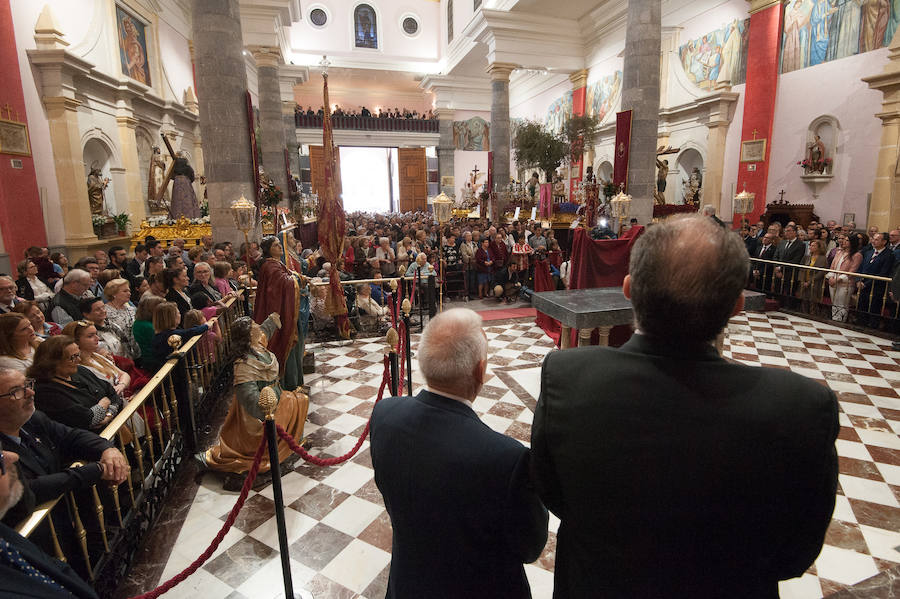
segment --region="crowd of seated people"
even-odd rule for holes
[[[342,117],[379,118],[385,119],[426,120],[434,120],[437,118],[431,109],[424,113],[420,113],[416,110],[402,109],[396,107],[383,109],[377,108],[373,111],[365,106],[344,110],[340,105],[336,105],[332,111],[332,115]],[[304,110],[300,104],[295,105],[295,115],[312,117],[324,115],[324,107],[320,106],[315,112],[310,105]]]

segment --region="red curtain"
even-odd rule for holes
[[[630,253],[633,245],[644,231],[644,226],[635,226],[624,233],[620,239],[612,240],[592,240],[585,229],[579,228],[575,230],[570,262],[570,289],[578,289],[612,287],[620,287],[628,270]],[[554,290],[546,261],[537,261],[535,271],[535,292]],[[538,311],[535,322],[560,346],[560,323]],[[630,337],[631,331],[629,326],[613,327],[610,336],[610,345],[615,346],[621,345]],[[577,342],[576,331],[572,330],[571,343],[574,348]],[[592,343],[597,343],[597,332],[592,338]]]

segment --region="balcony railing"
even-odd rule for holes
[[[207,417],[211,404],[222,397],[229,379],[226,360],[231,347],[231,325],[236,318],[246,314],[247,305],[242,291],[226,302],[226,307],[217,317],[221,339],[211,347],[201,341],[203,336],[193,337],[176,350],[144,387],[137,392],[123,409],[99,435],[112,441],[129,462],[130,470],[127,480],[119,486],[95,485],[88,490],[70,492],[36,507],[32,514],[17,527],[18,532],[42,546],[45,551],[70,565],[93,586],[101,598],[111,597],[124,577],[133,559],[164,505],[180,462],[197,449],[197,433],[208,425]]]
[[[438,134],[439,121],[435,119],[419,119],[387,118],[352,116],[332,116],[332,127],[336,130],[350,130],[396,132],[429,133]],[[316,115],[310,116],[305,114],[295,113],[295,127],[300,128],[315,128],[322,129],[324,116]]]

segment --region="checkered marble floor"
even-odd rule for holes
[[[819,598],[900,564],[900,395],[900,352],[891,351],[890,341],[782,314],[742,314],[731,321],[725,345],[726,356],[745,363],[788,368],[830,385],[840,397],[842,430],[837,445],[840,458],[840,486],[834,518],[821,555],[806,575],[781,584],[782,598]],[[317,599],[383,598],[390,564],[391,525],[374,481],[367,441],[357,456],[339,467],[319,468],[302,463],[283,477],[290,558],[295,589],[307,589]],[[308,377],[312,400],[306,430],[316,452],[329,456],[342,455],[355,444],[371,410],[382,375],[383,342],[361,340],[315,346],[317,373]],[[236,523],[210,561],[166,597],[267,598],[283,596],[271,485],[252,493]],[[550,339],[529,319],[507,323],[485,323],[490,355],[489,377],[473,407],[488,426],[528,444],[533,413],[540,386],[540,367],[543,356],[554,348]],[[160,580],[165,581],[198,556],[219,529],[238,494],[224,491],[217,476],[205,475]],[[535,598],[550,598],[558,520],[551,515],[549,541],[540,559],[525,567]],[[413,354],[413,380],[416,391],[424,385]]]

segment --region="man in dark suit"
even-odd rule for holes
[[[741,228],[740,235],[750,256],[755,256],[760,243],[756,237],[752,235],[750,227],[745,226]]]
[[[756,287],[766,292],[771,291],[774,271],[774,267],[770,264],[763,262],[752,262],[752,277]],[[776,249],[774,233],[768,232],[763,237],[760,246],[753,257],[765,261],[770,261],[774,259]]]
[[[859,292],[858,311],[861,319],[861,323],[872,328],[879,328],[881,321],[881,313],[884,306],[885,295],[887,286],[886,282],[876,281],[867,278],[857,282]],[[887,240],[883,233],[875,233],[870,241],[872,248],[864,254],[858,273],[890,278],[893,272],[894,260],[894,255],[887,247]]]
[[[838,469],[834,443],[839,429],[837,399],[827,387],[789,371],[747,366],[724,360],[712,345],[731,317],[743,309],[742,291],[748,271],[747,254],[739,238],[702,216],[668,220],[649,229],[634,245],[622,292],[632,300],[637,332],[622,348],[588,347],[548,353],[543,366],[541,390],[532,429],[533,462],[538,490],[546,505],[560,518],[555,569],[555,597],[645,597],[662,598],[777,597],[777,581],[800,576],[818,556],[834,508]],[[683,261],[684,248],[691,248],[692,260]]]
[[[132,279],[140,275],[143,275],[143,264],[149,255],[147,248],[144,244],[138,243],[135,248],[134,258],[126,262],[126,270]]]
[[[376,405],[371,418],[371,453],[377,485],[382,494],[393,526],[392,561],[386,597],[417,599],[528,598],[531,594],[522,564],[536,560],[546,543],[548,515],[530,482],[530,451],[517,441],[496,432],[480,421],[471,406],[486,377],[487,341],[481,327],[481,317],[468,309],[450,309],[429,320],[418,347],[418,361],[428,386],[414,398],[387,398]]]
[[[0,597],[59,599],[74,596],[79,598],[96,599],[98,595],[68,565],[49,556],[28,540],[6,525],[0,523]],[[20,503],[27,492],[19,476],[18,462],[19,456],[13,452],[0,450],[0,520],[13,507]]]
[[[805,244],[797,238],[796,225],[788,224],[784,229],[784,240],[779,243],[775,252],[774,260],[778,262],[784,262],[796,264],[800,264],[803,260],[806,250]],[[775,285],[778,292],[788,297],[790,303],[799,284],[796,278],[799,273],[798,269],[778,266],[775,270],[775,278],[779,281]]]

